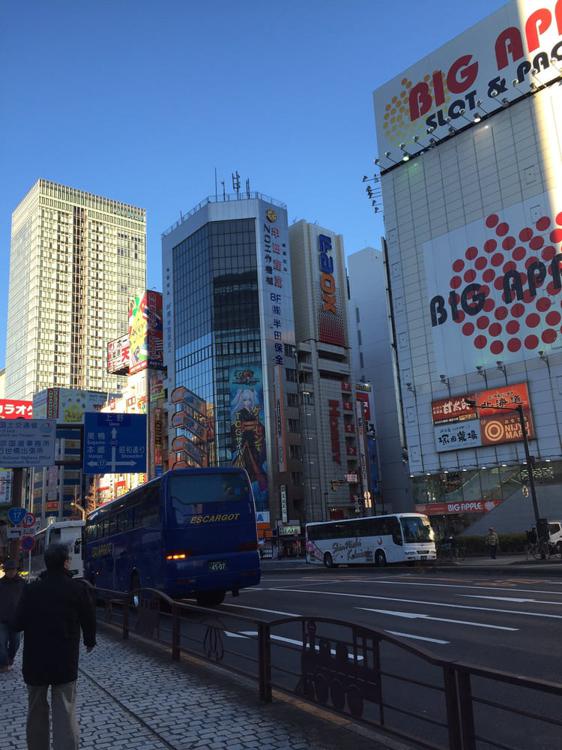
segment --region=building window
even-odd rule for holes
[[[359,323],[360,321],[360,312],[358,307],[356,307],[355,310],[356,318],[356,322]]]
[[[362,345],[362,337],[360,329],[357,329],[357,333],[358,343],[360,345]]]
[[[360,367],[363,368],[364,368],[364,357],[362,352],[359,353]]]
[[[290,368],[286,368],[286,377],[287,381],[292,382],[297,382],[297,373],[296,369]]]
[[[289,418],[288,423],[289,432],[298,433],[300,433],[300,424],[299,420],[295,419],[290,419]]]

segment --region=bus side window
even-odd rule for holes
[[[402,536],[400,526],[398,519],[393,517],[388,519],[388,533],[392,535],[393,542],[398,545],[402,545]]]

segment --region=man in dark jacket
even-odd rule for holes
[[[79,750],[79,732],[75,712],[76,688],[81,628],[85,645],[89,653],[95,645],[95,609],[84,582],[72,580],[69,571],[69,550],[64,544],[51,544],[45,552],[46,572],[36,581],[26,586],[16,611],[15,627],[24,632],[23,665],[23,676],[28,688],[27,750],[49,750],[49,718],[48,689],[51,685],[51,699],[53,734],[53,750]]]
[[[19,646],[20,638],[19,632],[13,628],[16,607],[26,584],[18,574],[16,560],[7,560],[4,564],[4,576],[0,581],[0,672],[10,671]]]

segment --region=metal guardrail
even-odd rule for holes
[[[562,723],[562,696],[562,684],[524,677],[459,661],[453,662],[441,659],[388,633],[330,618],[290,617],[266,621],[222,609],[212,609],[172,599],[156,589],[144,588],[130,594],[95,588],[96,599],[103,607],[106,622],[119,626],[124,640],[132,633],[170,647],[172,660],[179,660],[183,651],[257,681],[260,699],[267,703],[273,700],[273,690],[278,690],[323,707],[354,720],[378,728],[430,750],[517,750],[560,746],[559,730]],[[405,685],[415,687],[414,691],[404,692]]]

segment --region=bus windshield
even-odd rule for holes
[[[242,502],[251,500],[249,483],[243,474],[231,473],[233,474],[208,474],[175,476],[171,478],[169,492],[176,522],[179,526],[189,522],[191,516],[203,512],[203,506],[215,503]]]
[[[406,516],[400,518],[405,543],[421,543],[434,541],[434,533],[428,518],[423,516]]]

